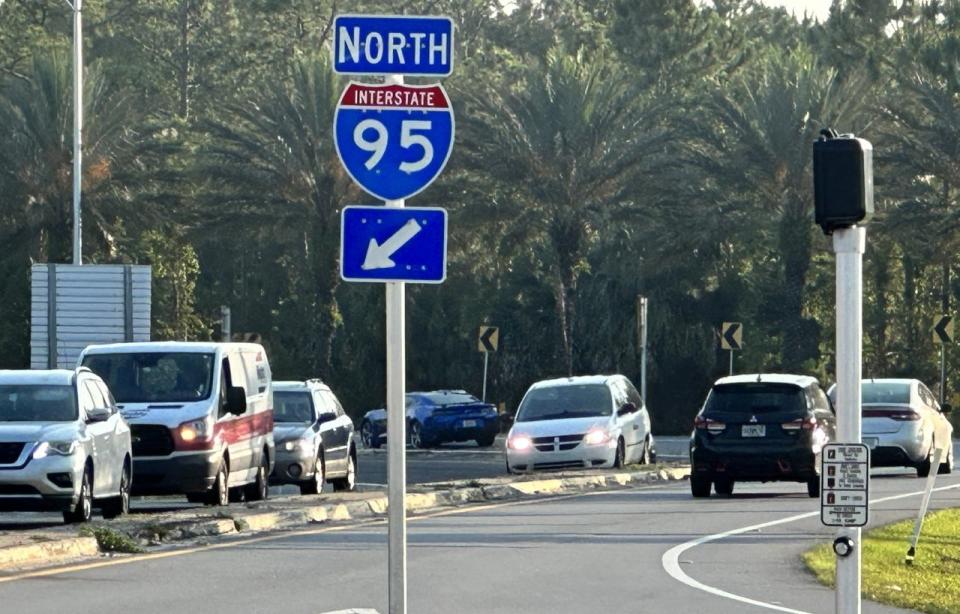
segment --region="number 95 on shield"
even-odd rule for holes
[[[347,172],[365,191],[382,200],[398,200],[411,197],[429,186],[443,169],[451,153],[454,135],[454,118],[449,98],[441,85],[414,86],[406,85],[375,85],[350,83],[340,98],[334,118],[334,135],[337,152]]]

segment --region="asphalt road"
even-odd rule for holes
[[[409,525],[409,609],[410,613],[623,612],[655,611],[724,613],[768,611],[833,612],[833,592],[816,584],[799,563],[800,552],[831,537],[831,531],[819,525],[816,500],[806,497],[802,484],[738,484],[734,497],[693,500],[686,483],[464,509],[412,519]],[[140,614],[202,611],[206,613],[266,612],[311,613],[364,606],[386,612],[386,530],[382,521],[370,525],[320,528],[310,531],[223,542],[215,548],[111,561],[37,577],[0,579],[0,600],[5,610],[42,613],[136,611]],[[914,515],[923,481],[906,472],[873,479],[874,525]],[[942,476],[932,506],[960,506],[960,475]],[[698,545],[695,540],[740,528],[744,533]],[[725,592],[771,606],[752,605],[716,593]],[[865,613],[895,611],[875,604],[865,604]]]

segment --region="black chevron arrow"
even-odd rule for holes
[[[942,316],[935,326],[934,331],[937,335],[942,343],[951,343],[952,339],[946,328],[952,320],[952,316]]]
[[[740,323],[731,323],[723,333],[723,337],[727,344],[731,349],[740,350],[740,345],[735,338],[736,332],[740,329],[741,325]]]
[[[484,330],[480,337],[480,341],[483,346],[487,352],[496,352],[497,350],[492,341],[491,338],[497,332],[497,328],[491,327]]]

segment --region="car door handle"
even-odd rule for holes
[[[635,424],[633,426],[633,430],[639,430],[639,425]]]

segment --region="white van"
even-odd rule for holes
[[[258,344],[232,343],[152,342],[88,346],[81,355],[79,364],[89,368],[107,382],[123,416],[131,426],[135,481],[133,488],[134,494],[186,494],[189,501],[225,506],[231,499],[263,500],[267,497],[269,476],[273,468],[275,453],[273,434],[273,397],[271,372],[265,350]]]

